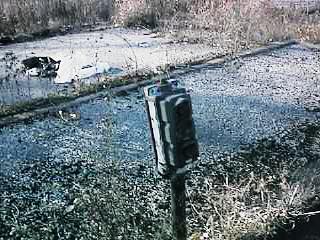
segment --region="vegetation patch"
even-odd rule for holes
[[[156,0],[152,1],[140,0],[121,0],[63,1],[53,0],[35,1],[3,0],[0,4],[1,15],[0,20],[0,38],[4,41],[17,38],[19,42],[25,38],[47,36],[55,32],[64,32],[68,29],[78,28],[82,26],[94,25],[100,22],[115,23],[131,27],[140,26],[160,29],[164,32],[172,32],[178,39],[196,42],[203,42],[207,44],[225,49],[231,49],[235,52],[248,47],[255,43],[263,44],[273,41],[286,40],[295,38],[315,42],[319,41],[319,15],[317,11],[307,11],[297,8],[277,8],[270,0],[261,0],[257,1],[251,0],[240,1],[236,0],[227,1],[215,0],[202,1],[198,0],[186,1],[182,0],[176,1]]]
[[[179,40],[191,42],[201,42],[229,52],[237,53],[242,49],[249,48],[256,45],[263,45],[270,42],[292,39],[297,39],[315,42],[319,41],[319,15],[317,11],[310,12],[297,8],[279,8],[273,5],[272,1],[266,0],[255,1],[251,0],[239,1],[235,0],[229,1],[214,0],[204,1],[195,0],[189,1],[172,1],[156,0],[154,1],[127,1],[130,2],[139,2],[136,8],[131,8],[131,11],[122,7],[118,13],[119,21],[128,26],[137,26],[144,25],[148,27],[156,27],[164,32],[170,32]]]
[[[31,162],[20,162],[12,175],[1,175],[0,218],[0,239],[42,239],[45,235],[45,239],[170,239],[170,198],[169,183],[158,178],[153,173],[153,167],[148,164],[126,167],[122,166],[120,162],[104,161],[103,154],[108,154],[102,151],[93,155],[84,153],[76,162],[72,160],[63,162],[52,159],[35,160]],[[296,219],[301,220],[305,213],[305,200],[318,191],[313,180],[303,184],[301,180],[315,158],[316,152],[312,151],[320,138],[319,122],[297,125],[275,136],[261,140],[251,145],[243,146],[241,150],[232,154],[225,154],[204,160],[199,164],[187,180],[189,239],[276,239],[277,234],[287,227],[286,234],[295,230]],[[320,178],[313,175],[313,179]]]
[[[0,109],[0,118],[10,116],[21,113],[32,111],[36,109],[42,108],[55,105],[58,105],[67,101],[69,101],[75,99],[75,97],[67,96],[48,96],[50,97],[46,98],[35,99],[31,101],[20,103],[14,104],[16,105],[1,106]]]
[[[201,191],[196,190],[195,195],[190,197],[196,202],[201,202],[202,208],[196,209],[197,204],[194,204],[196,215],[206,228],[205,235],[210,239],[291,239],[306,211],[310,211],[310,206],[307,202],[319,193],[318,183],[314,180],[303,181],[308,175],[310,164],[319,164],[318,160],[315,162],[319,152],[314,150],[320,137],[320,131],[319,122],[294,125],[289,129],[273,137],[262,139],[251,145],[243,146],[237,153],[216,157],[212,162],[203,164],[203,169],[199,169],[199,178],[194,182],[198,185],[193,189],[201,189],[201,185],[207,186]],[[311,179],[318,179],[320,175],[314,174]],[[207,176],[203,179],[203,171]],[[202,206],[206,206],[205,211]]]
[[[156,178],[150,165],[140,165],[129,168],[123,166],[118,162],[106,162],[102,153],[90,154],[82,153],[78,160],[61,162],[50,158],[28,162],[20,162],[11,174],[0,173],[0,240],[13,239],[170,239],[170,195],[168,183]],[[269,138],[262,139],[251,145],[243,146],[238,152],[225,154],[202,160],[190,176],[187,182],[189,235],[192,240],[209,239],[292,239],[298,226],[319,210],[317,197],[320,175],[315,169],[319,169],[320,122],[295,125],[283,132]],[[166,32],[170,31],[180,40],[188,42],[200,42],[224,49],[232,54],[244,48],[275,41],[296,38],[315,42],[319,41],[319,14],[309,15],[300,11],[275,9],[268,1],[220,1],[216,0],[204,1],[157,1],[139,1],[139,10],[134,10],[118,21],[129,26],[143,25],[149,27],[157,27]],[[50,26],[91,24],[103,19],[108,21],[113,13],[113,3],[98,0],[90,1],[13,1],[5,0],[0,3],[0,32],[2,40],[22,32],[33,33],[42,32]],[[0,113],[0,118],[62,103],[90,94],[116,86],[120,86],[136,80],[129,76],[124,78],[88,86],[82,86],[71,96],[51,96],[47,99],[39,99],[9,107],[3,106]],[[125,8],[130,1],[118,1]],[[145,74],[140,79],[148,78],[152,75]],[[316,239],[317,235],[310,239]]]
[[[68,1],[60,1],[56,0],[52,1],[48,0],[40,1],[32,0],[28,1],[10,0],[3,0],[0,4],[0,31],[1,35],[12,36],[18,33],[38,33],[42,33],[50,29],[59,28],[59,26],[80,26],[84,24],[94,24],[98,21],[104,20],[105,21],[109,21],[113,14],[114,4],[113,6],[113,1],[104,1],[100,0],[86,1],[82,0],[78,1],[66,0]]]
[[[73,93],[61,95],[57,94],[49,94],[47,98],[39,98],[24,102],[22,102],[12,105],[4,105],[0,106],[0,118],[11,116],[22,113],[29,112],[34,110],[48,107],[57,106],[63,103],[69,102],[78,98],[106,90],[112,88],[126,85],[132,82],[127,78],[118,78],[111,81],[100,82],[96,84],[87,85],[83,85]]]

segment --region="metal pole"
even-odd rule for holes
[[[173,239],[176,240],[186,240],[187,238],[186,216],[186,203],[185,182],[185,174],[174,174],[171,178],[171,201],[172,219]]]

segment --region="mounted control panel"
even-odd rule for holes
[[[197,159],[199,155],[199,151],[194,122],[192,116],[192,107],[190,95],[186,91],[184,88],[179,88],[176,80],[171,80],[148,86],[144,88],[144,93],[146,101],[146,105],[151,133],[151,137],[156,157],[156,169],[159,174],[167,178],[174,174],[186,172]]]

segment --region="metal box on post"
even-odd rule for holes
[[[178,88],[176,82],[167,82],[166,82],[145,87],[144,90],[151,134],[154,149],[156,157],[156,168],[159,174],[167,178],[171,176],[175,173],[183,173],[188,169],[192,162],[196,160],[199,155],[198,145],[195,132],[195,128],[192,116],[192,108],[191,99],[184,88]]]

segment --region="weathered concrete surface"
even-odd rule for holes
[[[219,49],[214,49],[200,44],[180,43],[174,42],[171,38],[163,37],[145,30],[109,29],[105,31],[75,34],[70,34],[63,36],[59,36],[39,41],[20,43],[7,46],[0,46],[0,104],[9,104],[20,101],[41,97],[46,97],[50,94],[58,94],[69,91],[69,87],[60,83],[69,83],[72,79],[76,80],[75,87],[79,89],[81,82],[96,82],[102,79],[97,75],[114,76],[133,74],[137,71],[158,71],[157,67],[169,64],[180,63],[189,61],[210,53],[219,53]],[[57,73],[58,77],[49,79],[47,78],[29,77],[18,71],[22,67],[20,63],[24,59],[33,56],[49,56],[56,60],[61,60],[60,68]],[[84,81],[77,81],[83,78],[88,78]]]

